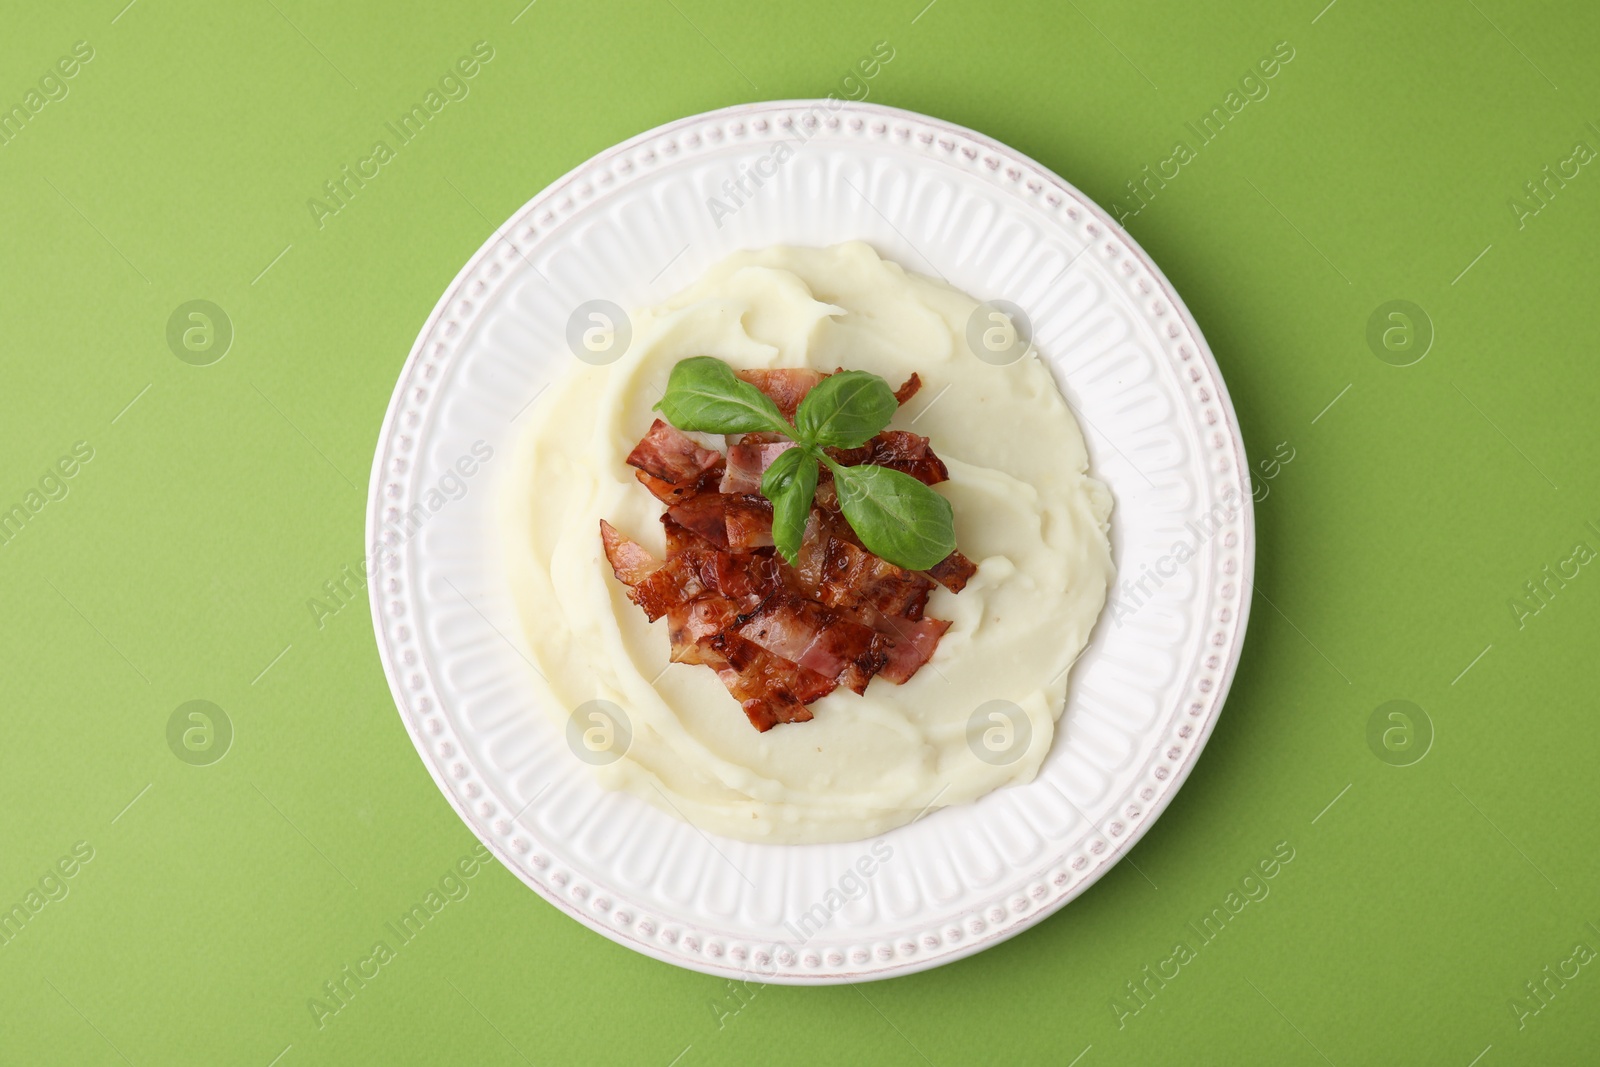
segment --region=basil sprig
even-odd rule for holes
[[[763,432],[781,434],[798,445],[779,454],[762,477],[761,491],[774,505],[773,537],[778,550],[791,565],[796,563],[817,484],[820,465],[825,463],[833,475],[843,515],[867,550],[904,569],[925,570],[942,561],[956,548],[950,502],[916,479],[899,471],[873,465],[843,466],[824,453],[824,447],[854,448],[865,444],[887,426],[899,404],[886,380],[864,371],[844,371],[829,376],[808,392],[797,408],[794,426],[785,420],[770,398],[734,375],[726,363],[703,355],[680,361],[672,370],[666,392],[656,407],[671,424],[682,430],[728,434]]]

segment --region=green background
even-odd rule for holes
[[[1594,771],[1600,580],[1573,549],[1600,545],[1593,320],[1600,177],[1590,165],[1534,202],[1522,187],[1600,139],[1600,14],[1592,4],[1467,0],[1398,6],[1354,0],[1188,5],[937,3],[748,5],[697,0],[434,4],[102,2],[8,6],[0,39],[0,105],[9,110],[80,39],[95,55],[0,151],[0,508],[15,505],[81,440],[94,455],[0,552],[5,741],[0,761],[0,909],[18,902],[80,840],[95,854],[0,952],[0,1060],[7,1064],[716,1063],[1482,1063],[1590,1063],[1600,1039],[1600,967],[1591,962],[1517,1016],[1512,998],[1600,935]],[[1107,206],[1283,40],[1295,58],[1127,224],[1186,299],[1222,364],[1258,472],[1258,589],[1241,666],[1220,725],[1187,785],[1133,854],[1072,905],[1009,943],[935,972],[859,987],[742,989],[644,958],[580,927],[493,865],[320,1030],[306,1003],[476,845],[424,771],[390,703],[363,599],[316,626],[305,602],[363,554],[364,489],[379,425],[402,361],[436,298],[497,222],[590,154],[662,122],[739,101],[862,93],[847,77],[881,39],[896,55],[865,84],[870,98],[970,125],[1038,158]],[[496,51],[460,100],[320,230],[305,204],[480,39]],[[1160,960],[1281,841],[1295,857],[1195,960],[1121,1023],[1111,1001]],[[165,735],[174,708],[195,698],[216,702],[234,724],[231,752],[209,767],[179,761]],[[192,367],[168,350],[167,318],[193,298],[222,306],[236,334],[221,362]],[[1394,367],[1367,345],[1368,317],[1391,299],[1419,304],[1437,335],[1422,361]],[[1368,720],[1387,700],[1413,701],[1414,738],[1435,734],[1419,763],[1368,745]],[[1568,559],[1578,573],[1517,613],[1511,601]]]

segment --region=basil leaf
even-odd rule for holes
[[[792,447],[780,453],[762,476],[762,493],[774,504],[773,534],[775,545],[791,566],[795,566],[818,481],[819,465],[817,456],[803,447]]]
[[[884,379],[868,372],[852,370],[833,373],[809,391],[798,406],[796,424],[802,440],[814,445],[852,448],[860,446],[886,427],[899,406],[893,391]]]
[[[773,401],[754,386],[737,378],[727,364],[713,357],[699,356],[680,361],[672,368],[666,393],[653,409],[661,411],[669,423],[681,430],[728,434],[756,432],[775,432],[792,436],[793,430],[783,418]]]
[[[834,476],[842,512],[866,548],[874,554],[906,570],[927,570],[946,558],[956,548],[951,503],[917,479],[896,470],[874,465],[843,467],[829,459],[828,464]]]

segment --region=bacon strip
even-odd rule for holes
[[[948,468],[932,451],[927,438],[907,431],[887,430],[874,437],[870,443],[872,453],[864,462],[898,470],[930,485],[948,480]]]
[[[746,494],[730,494],[724,496],[726,541],[729,548],[734,551],[746,551],[774,546],[772,529],[773,505],[763,497]]]
[[[914,372],[894,393],[897,403],[902,406],[920,390],[922,383],[919,375]]]
[[[735,371],[737,377],[753,385],[772,400],[786,419],[793,421],[799,403],[809,391],[824,379],[828,374],[807,369],[758,369]]]
[[[720,465],[706,472],[694,481],[681,484],[672,483],[654,477],[641,470],[636,470],[635,476],[656,498],[669,506],[688,499],[697,494],[717,487],[722,475],[722,469]]]
[[[774,553],[725,553],[717,553],[710,567],[704,571],[708,584],[720,594],[739,605],[741,612],[750,613],[758,609],[766,599],[785,588],[781,559]]]
[[[948,480],[948,468],[932,451],[927,438],[907,431],[885,430],[863,445],[852,449],[830,448],[826,450],[830,458],[842,466],[853,466],[871,464],[898,470],[930,485]],[[824,469],[821,480],[831,481],[831,474]]]
[[[738,628],[738,635],[774,654],[825,677],[841,680],[848,672],[850,684],[860,692],[887,660],[871,629],[828,610],[819,603],[791,594],[779,594],[770,598],[756,614]]]
[[[809,721],[814,716],[806,705],[832,692],[836,685],[833,681],[773,655],[730,632],[713,639],[715,650],[725,665],[718,670],[719,677],[741,706],[753,726],[762,733],[780,723]]]
[[[604,551],[618,581],[631,587],[646,579],[663,565],[661,561],[655,559],[640,545],[618,532],[610,523],[602,519],[599,524]]]
[[[644,610],[652,622],[674,605],[697,595],[704,588],[693,569],[682,559],[670,559],[664,563],[655,559],[637,543],[621,534],[605,520],[601,520],[601,536],[606,555],[618,580],[629,588],[628,596]]]
[[[678,486],[694,483],[704,474],[723,463],[721,453],[704,448],[685,434],[661,419],[656,419],[643,438],[628,456],[626,462],[654,478]]]
[[[761,491],[762,476],[779,454],[794,446],[794,441],[785,440],[774,443],[757,442],[732,444],[729,448],[726,468],[720,482],[719,491],[725,494],[732,493],[755,494]]]
[[[926,572],[932,578],[951,591],[958,593],[962,591],[970,578],[976,573],[977,567],[973,562],[958,551],[954,551],[942,561]]]
[[[710,663],[708,639],[716,637],[734,624],[739,614],[738,606],[732,600],[713,594],[707,594],[693,601],[673,606],[667,613],[671,661],[704,664]]]
[[[808,595],[815,596],[823,578],[827,555],[832,538],[830,533],[831,523],[823,506],[819,501],[814,506],[809,516],[793,570],[796,585]],[[827,487],[832,495],[833,489],[831,485]]]
[[[833,538],[827,547],[822,577],[818,587],[818,599],[825,605],[853,612],[868,606],[883,615],[903,617],[913,621],[920,619],[933,583],[920,575],[900,568],[856,546]]]
[[[880,676],[896,684],[902,684],[910,679],[932,656],[941,638],[950,625],[950,621],[928,618],[913,622],[886,619],[885,622],[891,633],[887,662],[880,672]]]
[[[726,549],[729,545],[726,532],[725,497],[718,493],[704,492],[672,507],[666,515],[681,526],[697,534],[715,546]]]
[[[830,374],[806,369],[758,369],[735,371],[737,377],[755,386],[772,400],[786,419],[793,420],[799,404],[807,393]],[[903,405],[918,393],[923,383],[918,374],[914,372],[894,393],[897,403]]]

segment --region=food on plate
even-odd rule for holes
[[[589,761],[605,786],[629,792],[709,832],[764,843],[854,841],[1034,777],[1051,746],[1074,664],[1101,612],[1113,571],[1108,537],[1111,496],[1088,472],[1083,437],[1047,365],[1032,351],[1005,367],[975,357],[965,340],[979,301],[946,284],[908,272],[860,242],[825,248],[776,247],[733,254],[676,295],[631,317],[631,340],[620,358],[600,367],[574,359],[521,419],[526,425],[501,502],[508,581],[518,605],[541,704],[561,719],[601,701],[625,719],[616,751]],[[843,472],[896,471],[948,507],[948,544],[926,531],[891,544],[851,524],[834,465]],[[668,397],[678,367],[710,371],[714,362],[770,402],[788,428],[697,431]],[[838,392],[860,375],[881,379],[893,402],[875,385],[862,440],[812,465],[797,455],[804,399],[835,379]],[[785,630],[764,635],[722,615],[730,608],[682,583],[704,581],[708,566],[719,596],[741,611],[758,594]],[[997,757],[983,748],[986,706],[1015,707],[1028,743]],[[874,643],[877,616],[923,627],[923,640]],[[722,633],[727,669],[698,650],[700,637]],[[571,759],[561,744],[548,758]],[[777,500],[761,491],[770,476]]]

